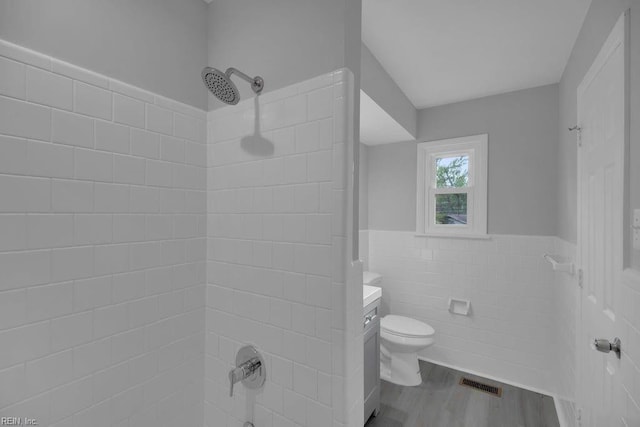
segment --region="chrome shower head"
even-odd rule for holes
[[[221,101],[227,104],[234,105],[238,103],[240,98],[238,89],[226,74],[219,70],[209,67],[205,67],[202,72],[203,81],[211,93],[217,97]]]
[[[202,72],[203,81],[211,93],[217,97],[221,101],[230,105],[234,105],[238,103],[240,99],[239,92],[236,85],[230,79],[231,75],[235,74],[252,84],[251,85],[252,89],[256,94],[260,94],[264,86],[264,82],[262,78],[258,76],[252,78],[234,68],[228,68],[224,73],[217,69],[210,67],[205,67]]]

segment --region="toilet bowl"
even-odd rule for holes
[[[418,352],[433,344],[435,331],[430,325],[411,318],[395,315],[387,315],[381,319],[381,327],[380,336],[381,340],[380,375],[382,379],[402,386],[416,386],[422,384],[418,359]]]

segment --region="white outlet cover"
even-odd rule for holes
[[[634,210],[633,221],[633,228],[640,228],[640,209],[636,209]]]
[[[633,248],[636,250],[640,250],[640,229],[634,229],[633,232]]]

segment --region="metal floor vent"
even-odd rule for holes
[[[459,385],[466,386],[498,397],[502,397],[502,388],[500,387],[493,386],[475,381],[468,378],[462,377],[460,380]]]

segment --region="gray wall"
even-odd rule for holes
[[[260,74],[265,80],[265,93],[347,66],[359,76],[360,62],[360,23],[361,5],[360,0],[274,0],[266,1],[244,0],[215,0],[210,4],[209,17],[209,61],[212,67],[224,69],[233,66],[250,75]],[[210,97],[210,108],[219,108],[224,104]],[[242,84],[241,96],[251,96],[251,91]]]
[[[415,137],[417,133],[417,110],[375,57],[367,47],[366,45],[362,44],[361,61],[361,72],[362,76],[361,89],[413,136]]]
[[[206,108],[207,96],[200,78],[200,72],[207,59],[207,5],[201,0],[1,0],[0,5],[0,38],[69,62],[200,108]]]
[[[415,214],[416,208],[416,141],[405,142],[368,147],[368,180],[369,188],[368,219],[369,229],[378,230],[416,230]]]
[[[430,141],[484,133],[489,135],[488,232],[495,234],[556,235],[557,192],[557,173],[556,169],[558,112],[558,85],[550,85],[490,97],[421,110],[418,114],[418,141]],[[408,142],[381,146],[369,147],[369,228],[383,230],[415,230],[416,142]]]
[[[559,124],[560,142],[558,156],[559,183],[558,200],[559,213],[558,236],[571,242],[577,242],[577,151],[575,135],[568,132],[567,127],[577,124],[577,88],[621,14],[631,7],[631,85],[630,89],[631,103],[630,168],[630,208],[640,208],[640,119],[638,119],[640,112],[640,6],[636,0],[593,0],[560,82],[560,120]],[[627,247],[627,263],[640,270],[640,252]],[[627,244],[631,245],[628,234],[626,234]],[[629,229],[626,223],[624,229]]]

